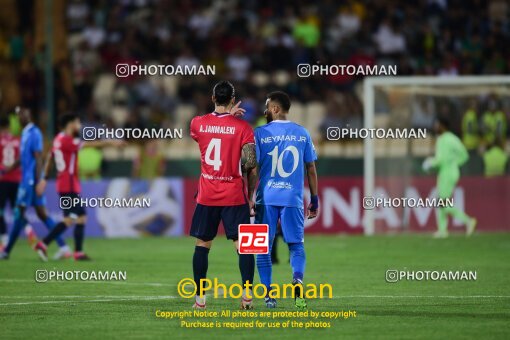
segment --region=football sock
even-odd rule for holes
[[[301,241],[300,243],[289,243],[288,245],[290,252],[290,260],[291,266],[293,270],[293,279],[298,279],[302,281],[304,276],[306,258],[305,254],[304,245]]]
[[[6,233],[6,223],[4,217],[4,213],[3,209],[0,209],[0,215],[3,217],[0,217],[0,235],[5,235]]]
[[[444,209],[446,210],[446,212],[451,215],[455,218],[461,221],[466,225],[470,220],[470,217],[461,210],[455,207],[448,207]]]
[[[257,254],[257,267],[259,275],[260,281],[261,283],[265,285],[267,289],[267,290],[268,295],[271,289],[271,287],[270,286],[272,282],[272,266],[271,255],[269,254]]]
[[[0,236],[1,238],[0,240],[2,245],[4,245],[4,246],[8,244],[9,238],[8,234],[3,234]]]
[[[63,222],[59,222],[55,227],[51,229],[48,235],[43,239],[43,243],[46,245],[48,245],[54,240],[58,238],[66,229],[66,224]],[[65,247],[65,242],[64,245]]]
[[[439,208],[437,212],[437,223],[438,231],[441,233],[445,233],[447,232],[448,224],[448,216],[445,208]]]
[[[84,235],[84,228],[85,228],[84,224],[77,224],[74,229],[75,250],[77,252],[81,252],[83,247]]]
[[[56,224],[52,218],[48,216],[44,221],[43,221],[48,230],[50,230],[50,232],[54,229]],[[67,245],[66,244],[62,237],[61,237],[59,233],[58,236],[56,239],[56,241],[59,247],[63,247]]]
[[[13,227],[9,236],[9,241],[5,249],[3,250],[7,253],[10,253],[20,233],[24,228],[27,223],[27,221],[18,208],[15,208],[14,215],[14,223]]]
[[[208,267],[208,259],[209,249],[205,247],[195,246],[195,251],[193,257],[193,268],[194,280],[196,284],[197,290],[197,295],[200,295],[200,279],[206,278]]]
[[[251,254],[238,254],[239,258],[239,268],[241,273],[242,281],[243,289],[245,284],[247,280],[251,285],[253,283],[255,267],[255,259],[253,255]],[[270,260],[270,256],[269,254],[269,258]]]
[[[449,207],[445,208],[439,208],[437,217],[438,229],[442,233],[446,233],[448,229],[448,215],[450,215],[466,224],[470,221],[470,217],[461,210],[455,207]]]
[[[270,252],[271,256],[271,262],[273,263],[278,261],[277,252],[278,235],[276,235],[273,242],[273,245]]]

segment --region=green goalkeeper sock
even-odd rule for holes
[[[449,208],[445,208],[446,212],[451,215],[455,218],[463,222],[463,224],[468,225],[466,224],[470,221],[470,217],[461,210],[455,207],[447,207]]]
[[[438,231],[441,233],[445,233],[447,232],[448,222],[448,216],[447,212],[445,208],[439,208],[437,214],[437,223]]]

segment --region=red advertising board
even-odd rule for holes
[[[306,221],[305,227],[306,233],[363,233],[362,223],[365,212],[363,208],[363,177],[320,177],[319,182],[320,212],[316,219]],[[510,231],[510,177],[487,178],[481,177],[464,177],[460,181],[453,195],[453,201],[455,206],[478,219],[477,231]],[[418,232],[436,230],[436,212],[434,208],[426,207],[403,208],[399,207],[383,207],[374,209],[376,232],[381,233],[409,231]],[[407,198],[436,198],[435,177],[416,177],[407,179],[399,178],[377,178],[374,197]],[[185,179],[185,230],[188,231],[194,209],[194,197],[197,186],[197,181],[192,179]],[[463,231],[464,228],[460,221],[450,220],[449,231]]]

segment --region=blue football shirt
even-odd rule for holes
[[[305,169],[305,163],[314,162],[317,158],[310,134],[305,128],[291,121],[276,120],[255,129],[255,137],[257,160],[260,170],[259,176],[260,180],[256,195],[256,204],[303,208],[303,196]]]
[[[39,128],[32,123],[31,123],[23,129],[21,137],[20,156],[20,163],[22,172],[22,176],[21,183],[25,185],[34,185],[36,181],[35,177],[37,164],[36,159],[34,155],[35,152],[42,152],[43,148],[43,141],[42,134]]]

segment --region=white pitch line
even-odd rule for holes
[[[24,302],[4,303],[0,303],[0,306],[25,305],[44,304],[57,304],[78,303],[82,303],[105,302],[128,301],[135,301],[142,300],[146,301],[153,300],[174,299],[178,297],[172,296],[153,296],[155,297],[136,298],[132,298],[110,299],[103,299],[81,300],[76,300],[44,301],[34,301]]]
[[[23,296],[19,295],[17,296],[0,296],[0,299],[20,299],[35,298],[40,299],[49,298],[47,299],[56,298],[67,298],[71,299],[80,298],[106,298],[110,299],[115,298],[139,298],[143,299],[148,298],[178,298],[175,296],[157,296],[135,295],[45,295],[27,296]]]
[[[0,306],[24,305],[47,304],[56,304],[79,303],[109,302],[124,301],[147,301],[154,300],[177,299],[182,298],[177,296],[126,296],[104,295],[85,296],[69,295],[65,296],[51,295],[47,295],[43,296],[0,296],[0,298],[8,298],[19,299],[28,297],[33,298],[56,298],[77,299],[75,300],[30,301],[24,302],[20,302],[0,303]],[[435,298],[458,299],[466,299],[477,298],[481,299],[504,298],[510,298],[510,296],[494,295],[483,295],[461,296],[408,296],[402,295],[398,296],[376,295],[354,295],[350,296],[334,296],[333,299],[360,298],[393,298],[397,299],[416,298]],[[83,298],[89,298],[89,300],[77,300]]]
[[[333,299],[350,298],[439,298],[452,299],[485,298],[510,298],[510,295],[474,295],[458,296],[454,295],[450,296],[446,295],[439,296],[427,295],[398,295],[394,296],[390,295],[351,295],[349,296],[334,296]]]
[[[52,281],[54,280],[43,282],[36,282],[35,280],[21,279],[0,279],[0,282],[13,283],[39,283],[43,284],[50,283],[60,283],[64,282],[85,283],[93,283],[109,284],[122,285],[139,285],[143,286],[164,287],[170,287],[177,286],[177,284],[165,283],[136,282],[114,281],[91,281],[93,280],[85,281],[78,280],[62,281]]]

